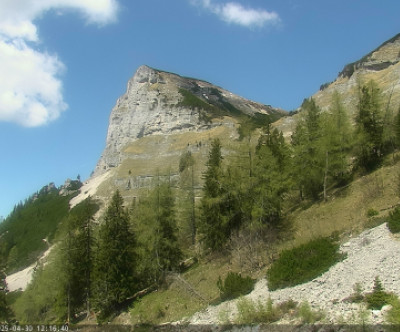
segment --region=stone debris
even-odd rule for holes
[[[340,250],[347,254],[347,258],[331,267],[326,273],[309,282],[296,286],[269,292],[266,279],[262,279],[257,282],[253,291],[244,297],[252,300],[266,302],[270,297],[276,305],[290,299],[300,303],[307,300],[313,310],[322,310],[325,314],[325,323],[332,324],[348,323],[360,324],[362,320],[367,323],[381,324],[385,322],[385,313],[391,308],[387,305],[380,310],[366,310],[365,305],[361,303],[353,303],[347,300],[354,292],[354,287],[357,283],[361,285],[364,294],[372,291],[375,277],[379,276],[385,291],[394,293],[400,296],[400,241],[391,234],[386,225],[383,224],[375,228],[367,230],[356,237],[341,245]],[[192,324],[213,324],[220,323],[220,317],[225,315],[232,323],[237,313],[237,299],[222,303],[217,306],[210,306],[203,311],[197,313],[187,320]],[[289,323],[284,320],[280,323]]]

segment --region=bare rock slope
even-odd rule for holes
[[[257,282],[253,291],[245,297],[257,301],[265,302],[270,298],[277,304],[291,299],[299,303],[307,301],[313,309],[325,311],[325,323],[359,323],[360,315],[364,309],[360,303],[352,303],[347,300],[354,291],[353,287],[356,283],[360,284],[365,292],[372,292],[375,277],[379,277],[385,290],[400,295],[400,281],[398,277],[400,273],[400,241],[390,233],[385,223],[375,228],[365,231],[342,245],[341,251],[347,253],[347,258],[333,266],[325,273],[312,281],[296,286],[269,292],[266,279],[262,279]],[[237,313],[237,300],[231,300],[216,306],[211,306],[188,319],[191,324],[220,324],[220,317],[227,317],[222,313],[227,313],[230,320],[234,323]],[[385,306],[382,311],[366,311],[365,318],[367,322],[376,324],[385,322]],[[283,320],[282,323],[296,323]]]

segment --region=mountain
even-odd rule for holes
[[[105,149],[96,167],[95,174],[101,173],[111,168],[121,165],[131,154],[128,146],[144,137],[159,135],[181,134],[188,132],[204,132],[222,125],[224,116],[238,118],[242,116],[254,117],[258,115],[264,116],[268,114],[273,120],[285,114],[282,110],[277,109],[248,100],[202,80],[182,77],[178,75],[154,69],[147,66],[141,66],[129,82],[126,93],[118,99],[116,104],[111,112]]]
[[[360,84],[364,84],[373,79],[378,85],[385,97],[384,102],[391,106],[400,104],[400,34],[399,34],[388,40],[372,51],[358,60],[345,66],[333,82],[322,84],[319,91],[315,93],[312,97],[323,111],[328,109],[335,91],[340,93],[343,103],[351,115],[354,116],[357,107],[358,99],[358,89]],[[289,136],[294,127],[296,117],[291,117],[282,119],[275,125],[284,132],[285,136]],[[394,112],[398,112],[395,108]]]
[[[85,273],[65,266],[78,266],[80,256],[71,254],[85,242],[85,253],[90,253],[90,235],[100,243],[101,213],[108,210],[111,195],[118,189],[127,204],[139,197],[138,209],[129,210],[139,243],[141,289],[118,305],[126,305],[138,297],[143,297],[114,320],[114,324],[179,322],[216,325],[222,321],[235,322],[234,314],[247,306],[249,314],[263,308],[262,301],[251,310],[252,302],[231,301],[207,308],[208,304],[221,302],[221,290],[229,288],[228,276],[240,283],[258,279],[250,298],[267,300],[270,294],[280,311],[286,306],[291,314],[280,322],[294,324],[307,322],[292,316],[303,310],[311,316],[319,306],[328,312],[329,323],[365,323],[365,311],[374,323],[386,321],[386,310],[367,310],[356,298],[366,301],[373,295],[373,279],[382,281],[381,288],[400,296],[400,285],[397,281],[400,265],[392,263],[400,249],[397,235],[391,235],[384,224],[388,220],[400,222],[398,190],[399,144],[382,158],[382,164],[369,173],[352,172],[344,184],[328,174],[328,154],[315,158],[316,168],[327,170],[314,176],[309,163],[305,167],[305,181],[300,183],[295,174],[313,146],[304,144],[303,149],[290,148],[277,132],[267,133],[256,130],[268,121],[288,134],[300,115],[287,116],[287,112],[242,98],[210,83],[142,66],[128,83],[127,91],[118,100],[111,113],[105,149],[90,179],[80,187],[80,181],[68,181],[61,190],[48,185],[16,209],[0,228],[0,265],[8,265],[10,272],[31,264],[44,249],[50,256],[43,263],[32,283],[22,294],[0,295],[0,305],[9,303],[19,320],[54,322],[69,316],[71,294],[76,300],[74,307],[78,322],[91,302],[81,298],[83,280],[96,281],[96,273]],[[385,94],[385,102],[396,112],[400,103],[398,82],[399,72],[400,35],[397,35],[360,60],[346,66],[335,81],[324,85],[313,97],[323,110],[327,111],[334,92],[339,91],[347,108],[353,115],[356,109],[359,84],[374,79]],[[176,199],[177,224],[179,231],[179,245],[185,250],[180,273],[168,273],[156,292],[152,292],[155,273],[160,269],[158,255],[163,250],[154,249],[159,230],[158,226],[160,205],[161,191],[152,195],[148,189],[161,178],[168,180]],[[303,284],[277,291],[269,291],[265,272],[284,255],[282,250],[291,255],[281,271],[293,271],[293,263],[307,257],[304,271],[294,274],[301,277],[320,263],[326,273]],[[201,236],[208,236],[199,228],[198,237],[192,233],[210,208],[222,206],[212,224],[211,230],[221,221],[229,221],[226,231],[230,237],[226,246],[213,252],[202,250]],[[223,165],[221,178],[214,172],[210,177],[226,191],[218,197],[210,197],[202,207],[197,199],[206,193],[202,189],[211,142],[215,137],[221,140]],[[328,184],[326,197],[299,194],[299,186],[324,179]],[[334,256],[345,259],[328,269],[325,249],[335,249]],[[394,301],[396,320],[400,322],[400,300]],[[14,273],[4,282],[0,281],[0,290],[17,277]],[[356,159],[355,149],[349,149],[348,160]],[[95,319],[89,309],[86,323]],[[95,199],[79,205],[88,195]],[[338,244],[347,257],[337,252]],[[317,239],[325,236],[324,246]],[[105,203],[96,216],[101,201]],[[276,209],[283,213],[277,219]],[[37,265],[31,265],[27,270],[32,271]],[[71,289],[69,280],[76,281]],[[279,207],[269,202],[283,203]],[[80,266],[88,266],[83,259]],[[327,134],[321,130],[324,141]],[[298,250],[302,257],[294,256]],[[191,316],[203,308],[202,313]],[[102,303],[101,292],[97,295]]]
[[[167,174],[177,180],[179,159],[183,152],[190,151],[198,162],[207,156],[209,143],[212,139],[218,137],[227,142],[240,137],[240,123],[245,123],[252,128],[256,128],[266,121],[274,121],[288,114],[283,110],[249,100],[202,80],[184,77],[145,66],[140,66],[128,83],[126,93],[119,98],[111,112],[105,148],[99,160],[87,187],[81,191],[107,200],[110,192],[118,188],[122,191],[125,197],[135,197],[137,190],[148,187],[156,174]],[[197,174],[199,178],[204,162],[199,163]],[[74,200],[79,201],[85,194]],[[229,149],[228,143],[225,148]]]

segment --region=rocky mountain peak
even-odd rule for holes
[[[131,83],[135,84],[136,83],[156,83],[158,78],[157,71],[150,67],[146,65],[141,65],[137,70],[130,82]]]
[[[144,137],[158,135],[167,135],[188,132],[199,132],[207,130],[213,127],[224,125],[223,117],[238,117],[242,115],[253,118],[257,114],[264,116],[279,117],[286,113],[281,110],[275,109],[270,106],[257,103],[241,97],[205,81],[197,79],[184,77],[142,65],[136,71],[133,77],[129,80],[126,92],[118,100],[110,115],[106,147],[94,171],[94,175],[102,174],[108,169],[117,167],[127,158],[131,157],[125,153],[126,146]]]

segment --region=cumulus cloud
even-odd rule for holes
[[[222,4],[218,4],[211,1],[213,0],[192,0],[192,4],[199,6],[201,6],[216,15],[222,20],[228,23],[237,24],[246,27],[262,27],[267,24],[272,25],[279,23],[280,19],[279,15],[275,12],[262,9],[247,8],[238,3],[234,2],[230,2]]]
[[[104,25],[116,20],[118,8],[118,3],[114,0],[2,0],[0,4],[0,70],[1,74],[0,79],[0,121],[14,122],[29,127],[44,125],[58,118],[61,113],[67,108],[67,104],[63,101],[61,75],[66,68],[56,56],[35,49],[35,45],[40,41],[34,21],[49,10],[72,10],[80,12],[88,24]]]

